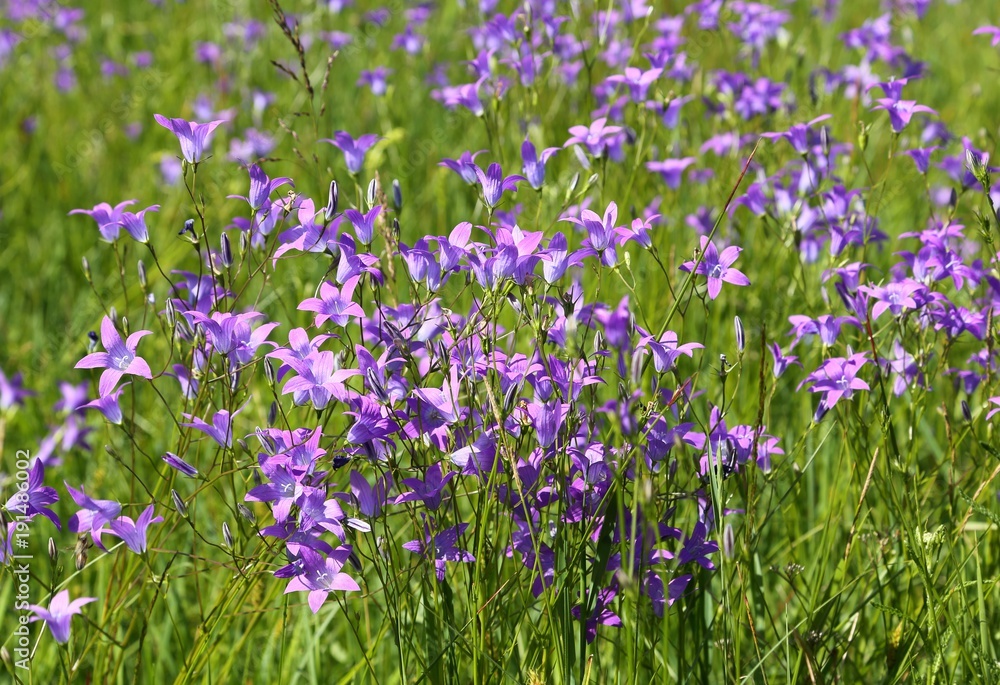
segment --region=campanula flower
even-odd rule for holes
[[[154,523],[158,523],[164,520],[162,516],[154,516],[154,505],[150,504],[140,515],[136,521],[126,516],[121,516],[110,522],[110,533],[122,539],[130,550],[137,554],[144,554],[147,549],[147,531],[149,526]]]
[[[82,209],[70,210],[69,215],[80,214],[86,214],[92,217],[97,224],[102,239],[106,242],[113,243],[119,237],[122,224],[122,215],[125,207],[135,204],[138,200],[126,200],[112,207],[107,203],[99,203],[90,210]]]
[[[517,183],[526,180],[523,176],[517,175],[504,176],[500,164],[493,163],[488,166],[485,172],[477,166],[475,172],[482,189],[484,203],[492,210],[500,202],[503,192],[516,190]]]
[[[320,139],[321,141],[333,145],[342,151],[349,174],[358,174],[362,169],[367,151],[379,140],[380,136],[372,134],[361,135],[356,141],[351,135],[344,131],[336,131],[333,139]]]
[[[190,164],[196,164],[201,161],[204,150],[211,135],[218,126],[227,122],[226,118],[204,123],[193,122],[178,118],[168,118],[159,114],[154,114],[155,120],[162,126],[173,133],[179,140],[183,157]]]
[[[133,333],[123,342],[120,335],[109,317],[105,316],[101,325],[101,338],[106,352],[91,353],[76,363],[75,368],[104,368],[99,385],[99,396],[104,397],[111,393],[123,375],[128,374],[136,375],[151,380],[152,374],[147,362],[136,354],[136,347],[141,338],[152,333],[153,331],[143,330]]]
[[[70,624],[72,616],[81,613],[81,607],[98,599],[94,597],[82,597],[69,601],[69,591],[64,589],[54,595],[47,609],[37,605],[31,605],[27,608],[35,614],[28,619],[31,622],[43,619],[57,643],[64,644],[69,641],[70,633]]]
[[[702,259],[696,264],[696,260],[687,261],[680,268],[685,271],[697,273],[706,276],[708,284],[708,292],[710,299],[715,299],[721,291],[722,283],[726,282],[739,286],[750,286],[750,280],[740,271],[731,267],[743,249],[735,246],[726,247],[720,254],[714,245],[709,241],[707,236],[701,236],[701,243]]]

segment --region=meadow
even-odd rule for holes
[[[459,0],[154,0],[0,0],[0,655],[9,683],[999,683],[1000,478],[1000,227],[991,161],[1000,131],[1000,15],[987,3],[956,0],[699,0]]]

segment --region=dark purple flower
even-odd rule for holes
[[[516,190],[517,183],[526,180],[523,176],[515,175],[504,177],[501,166],[495,162],[488,166],[485,172],[477,166],[474,171],[482,188],[484,204],[491,209],[496,207],[505,191],[512,191]]]
[[[469,524],[465,523],[446,529],[432,536],[425,521],[425,536],[423,540],[417,539],[402,544],[403,549],[435,561],[436,576],[439,582],[444,582],[446,562],[473,563],[476,559],[471,553],[457,547],[458,538],[463,535]]]
[[[17,492],[9,498],[5,506],[7,510],[29,519],[39,514],[47,518],[61,531],[61,524],[57,515],[48,508],[52,504],[58,501],[59,497],[54,489],[44,485],[44,465],[40,459],[36,459],[33,465],[28,472],[27,482],[22,482],[24,489],[19,486]]]
[[[547,161],[557,152],[562,148],[552,147],[544,149],[539,157],[535,147],[529,140],[525,140],[521,148],[523,164],[523,172],[530,185],[537,190],[541,189],[545,179],[545,169]]]
[[[444,166],[458,173],[465,182],[470,185],[477,183],[478,178],[477,174],[478,168],[474,161],[477,156],[487,151],[485,150],[480,150],[474,153],[467,151],[463,152],[458,159],[450,159],[446,158],[439,162],[439,166]]]
[[[19,372],[8,378],[1,368],[0,370],[0,411],[5,411],[13,407],[24,403],[24,398],[36,394],[23,388],[23,374]]]

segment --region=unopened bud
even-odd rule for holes
[[[396,241],[398,241],[400,237],[401,233],[400,222],[399,224],[398,218],[394,217],[392,221],[392,225],[393,235]]]
[[[273,427],[276,422],[278,411],[278,405],[276,401],[272,401],[269,407],[267,418],[268,426]]]
[[[92,330],[88,332],[88,353],[92,353],[96,349],[99,339],[97,333]]]
[[[255,524],[256,520],[254,513],[245,505],[241,503],[237,503],[237,509],[241,516],[245,519],[251,524]]]
[[[143,261],[139,260],[137,264],[137,268],[138,278],[141,288],[145,290],[147,286],[147,275],[145,266]]]
[[[366,199],[369,210],[374,207],[377,201],[379,186],[377,179],[373,178],[369,183],[367,189]]]
[[[275,382],[274,370],[269,360],[265,359],[262,363],[263,363],[265,377],[269,384],[273,386]]]
[[[48,542],[48,553],[50,560],[54,563],[57,561],[58,553],[57,547],[55,541],[52,537],[49,537]]]
[[[165,305],[165,315],[166,321],[169,327],[173,328],[176,322],[176,313],[175,306],[171,298],[167,298]]]
[[[221,240],[221,256],[223,265],[227,268],[232,266],[233,262],[233,256],[231,242],[227,233],[222,233]]]
[[[339,202],[339,187],[335,179],[330,184],[328,194],[328,203],[324,210],[325,218],[327,222],[331,221],[337,213]]]
[[[967,401],[963,399],[961,402],[961,408],[962,414],[964,418],[967,422],[971,422],[973,417],[972,418],[971,410],[969,406]]]
[[[231,549],[234,547],[234,541],[232,533],[230,528],[227,522],[223,522],[222,526],[223,538],[226,545],[228,547]]]
[[[394,207],[397,212],[401,211],[403,201],[401,187],[398,179],[394,179],[392,183],[392,191]]]
[[[863,122],[859,122],[859,130],[857,139],[858,141],[859,148],[862,152],[866,151],[869,140],[869,135],[867,126]]]
[[[745,348],[745,334],[743,324],[739,316],[738,315],[734,317],[734,321],[737,347],[738,351],[742,354]]]
[[[174,489],[171,489],[171,499],[176,510],[182,517],[187,518],[188,514],[187,506],[185,502],[178,492]]]
[[[90,267],[88,259],[86,257],[82,257],[82,263],[83,271],[86,279],[88,283],[92,283]]]

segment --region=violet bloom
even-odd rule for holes
[[[474,555],[457,547],[458,539],[468,527],[469,523],[463,523],[445,530],[432,537],[426,524],[425,522],[425,540],[418,539],[403,543],[402,548],[424,557],[434,559],[437,580],[443,583],[445,575],[445,562],[471,563],[476,561]]]
[[[72,616],[81,613],[81,607],[88,603],[96,601],[96,597],[83,597],[70,601],[68,590],[64,589],[53,596],[47,609],[37,605],[31,605],[27,608],[35,614],[27,620],[33,622],[41,619],[45,622],[57,643],[64,644],[69,641],[70,633],[70,624]]]
[[[642,348],[647,348],[652,352],[655,370],[660,373],[671,370],[674,366],[677,359],[683,354],[692,357],[694,349],[703,349],[705,345],[695,342],[678,345],[678,337],[675,332],[668,330],[657,341],[652,334],[642,337],[637,345],[637,349]]]
[[[282,394],[294,393],[295,405],[301,405],[309,400],[317,411],[323,410],[332,398],[345,402],[349,396],[344,381],[361,373],[356,369],[334,369],[335,356],[332,351],[313,351],[303,359],[291,358],[286,362],[298,375],[288,380],[282,390]]]
[[[344,131],[336,131],[333,139],[320,139],[321,141],[332,144],[343,152],[348,170],[352,175],[358,174],[362,169],[366,153],[381,137],[374,134],[367,134],[360,136],[356,141],[351,135]]]
[[[1000,396],[988,398],[988,401],[991,403],[997,405],[997,407],[992,409],[987,413],[986,418],[989,421],[995,414],[1000,413]]]
[[[47,518],[61,531],[61,524],[57,515],[48,508],[52,504],[58,501],[59,497],[55,489],[44,485],[44,465],[40,459],[36,459],[28,474],[27,482],[21,484],[26,485],[26,489],[19,489],[10,497],[5,506],[8,511],[18,513],[21,517],[30,518],[40,514]]]
[[[925,148],[916,148],[903,152],[913,160],[918,170],[922,175],[926,175],[929,169],[930,155],[935,151],[940,149],[936,146]]]
[[[141,330],[133,333],[123,342],[111,319],[105,315],[101,325],[101,336],[106,352],[88,354],[76,364],[74,368],[104,368],[99,385],[99,395],[103,397],[109,395],[123,375],[128,374],[137,375],[150,380],[152,379],[151,371],[146,361],[136,355],[136,349],[139,339],[153,332],[146,330]]]
[[[928,113],[936,115],[936,111],[929,107],[917,104],[914,100],[894,100],[890,98],[881,98],[876,100],[877,105],[872,110],[885,110],[889,113],[891,127],[894,133],[901,133],[905,127],[909,124],[912,116],[917,113]]]
[[[666,159],[659,161],[651,161],[646,163],[646,168],[652,172],[659,173],[665,184],[672,189],[677,189],[680,185],[682,179],[682,175],[685,169],[695,162],[695,157],[686,157],[678,159]]]
[[[392,489],[393,481],[391,473],[387,473],[383,478],[379,478],[373,487],[364,476],[353,470],[350,475],[351,493],[338,493],[342,500],[353,502],[360,513],[366,517],[374,519],[380,517],[383,507],[388,503],[388,493]]]
[[[772,355],[773,359],[773,374],[775,378],[779,378],[787,369],[791,365],[796,365],[801,366],[801,363],[797,361],[797,356],[791,355],[786,356],[781,352],[779,344],[775,342],[770,344],[768,348]]]
[[[228,198],[246,200],[253,212],[257,212],[266,206],[270,206],[270,195],[276,189],[286,184],[294,185],[292,179],[285,177],[270,179],[264,171],[255,163],[248,167],[250,186],[248,196],[228,195]]]
[[[154,505],[150,504],[140,515],[134,523],[130,517],[122,516],[110,522],[110,533],[122,539],[130,550],[137,554],[144,554],[147,549],[147,531],[149,526],[154,523],[158,523],[164,520],[162,516],[154,516]]]
[[[168,118],[159,114],[154,114],[155,120],[162,126],[173,133],[179,140],[183,157],[190,164],[196,164],[200,162],[206,146],[211,135],[218,126],[227,120],[222,119],[204,123],[191,122],[178,118]]]
[[[355,209],[348,209],[344,211],[344,217],[348,219],[354,227],[358,241],[365,246],[369,246],[373,241],[375,226],[375,221],[382,209],[382,205],[376,205],[364,214]]]
[[[888,309],[893,316],[900,316],[904,310],[917,308],[918,304],[913,295],[926,289],[924,285],[910,279],[899,282],[892,282],[885,286],[871,286],[863,285],[858,287],[859,291],[877,300],[872,309],[872,319],[876,320]]]
[[[124,208],[137,202],[137,200],[126,200],[112,208],[108,203],[99,203],[90,210],[82,209],[70,210],[69,215],[80,214],[86,214],[92,217],[97,224],[102,239],[107,242],[112,243],[118,239],[122,223],[122,216]]]
[[[363,70],[356,84],[358,87],[367,85],[370,89],[373,95],[378,96],[386,95],[387,87],[387,77],[392,74],[392,70],[383,66],[379,66],[372,70]]]
[[[972,35],[986,35],[990,36],[992,47],[997,47],[1000,43],[1000,27],[988,25],[980,26],[972,32]]]
[[[0,368],[0,411],[5,411],[17,405],[23,405],[25,398],[35,394],[33,391],[23,389],[23,375],[19,372],[8,378]]]
[[[786,139],[797,153],[804,156],[809,152],[810,145],[809,134],[811,127],[823,121],[830,119],[832,115],[825,114],[811,120],[805,124],[800,123],[792,125],[787,131],[779,132],[769,132],[761,134],[761,137],[772,140],[781,139]]]
[[[477,156],[487,151],[485,150],[480,150],[473,153],[468,151],[464,151],[457,160],[446,158],[437,164],[446,167],[459,174],[466,184],[473,185],[477,183],[478,178],[477,174],[478,168],[474,161]]]
[[[822,399],[822,403],[826,410],[832,409],[841,398],[848,399],[852,396],[854,390],[870,390],[869,385],[863,380],[857,377],[857,372],[868,362],[863,353],[856,353],[847,358],[831,358],[804,380],[803,384],[811,382],[810,392],[820,392],[825,393]]]
[[[79,409],[96,409],[110,422],[115,425],[121,425],[123,420],[123,413],[119,403],[121,394],[130,383],[125,383],[121,387],[107,395],[82,405]]]
[[[714,300],[720,293],[723,281],[739,286],[750,286],[750,280],[740,271],[731,267],[743,249],[735,246],[726,247],[720,254],[706,236],[701,236],[701,243],[702,259],[685,262],[680,268],[689,272],[694,268],[694,273],[705,275],[707,279],[709,297]]]
[[[232,414],[224,409],[216,412],[213,416],[211,425],[200,418],[187,413],[181,414],[192,422],[189,423],[181,423],[180,426],[194,428],[204,433],[213,439],[222,447],[232,447],[232,418],[241,411],[242,407]]]
[[[342,327],[346,326],[351,317],[360,318],[365,316],[363,308],[357,303],[352,301],[354,290],[359,280],[359,276],[353,276],[346,281],[340,290],[326,280],[321,286],[318,298],[307,298],[298,305],[299,310],[316,312],[315,323],[317,327],[322,325],[325,321],[330,320],[337,326]]]
[[[121,504],[113,500],[96,500],[87,495],[82,488],[78,491],[64,482],[67,489],[74,501],[81,509],[71,516],[68,523],[69,530],[77,534],[90,533],[94,544],[99,548],[106,551],[101,540],[101,534],[105,532],[104,525],[120,515],[121,509]]]
[[[429,510],[434,511],[442,504],[442,491],[450,480],[457,475],[457,471],[449,471],[442,477],[440,463],[436,463],[427,470],[425,479],[409,478],[403,480],[402,484],[412,489],[410,492],[403,493],[395,499],[394,504],[409,502],[422,501]]]
[[[525,140],[521,148],[523,163],[523,172],[530,185],[536,190],[540,190],[544,183],[546,163],[560,148],[555,147],[545,148],[539,157],[535,147],[529,140]]]
[[[488,208],[492,209],[498,205],[504,191],[515,191],[517,183],[526,180],[523,176],[515,175],[504,177],[501,166],[496,163],[491,163],[485,172],[476,166],[475,172],[482,189],[484,202]]]
[[[159,210],[160,205],[152,205],[136,213],[128,212],[122,212],[120,223],[126,230],[133,239],[140,243],[146,244],[149,240],[149,235],[144,216],[148,212],[155,212]]]
[[[299,546],[299,553],[302,557],[301,574],[291,578],[283,593],[302,591],[308,592],[308,603],[314,614],[318,612],[332,591],[359,591],[360,587],[355,580],[341,570],[352,554],[351,547],[341,546],[334,550],[325,558],[320,554],[306,546]]]
[[[579,254],[580,258],[591,255],[598,256],[604,266],[613,267],[617,264],[617,256],[616,245],[620,230],[615,225],[617,221],[618,212],[616,202],[610,202],[603,217],[588,209],[583,210],[579,219],[571,216],[562,219],[581,226],[587,230],[588,236],[583,242],[583,249]]]
[[[567,147],[574,144],[583,145],[593,157],[601,157],[607,149],[610,140],[623,130],[620,126],[607,126],[607,117],[601,117],[592,122],[590,126],[575,125],[568,130],[571,136],[563,146]]]

